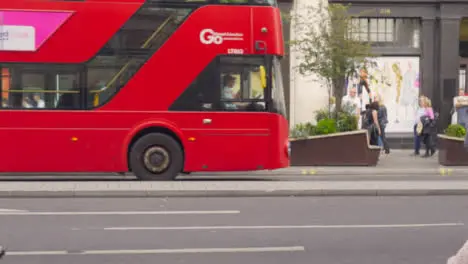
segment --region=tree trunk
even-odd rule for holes
[[[342,111],[342,99],[344,95],[345,86],[344,88],[345,82],[345,77],[343,76],[344,77],[337,78],[333,80],[333,88],[335,99],[335,118],[337,118],[338,113]]]

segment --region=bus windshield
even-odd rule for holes
[[[273,106],[274,112],[278,113],[286,117],[286,110],[284,90],[282,75],[280,61],[277,57],[273,57],[272,72],[272,96]]]

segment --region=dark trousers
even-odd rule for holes
[[[383,149],[387,151],[390,149],[389,146],[388,142],[386,138],[386,131],[385,133],[386,128],[385,126],[381,126],[381,137],[383,145]]]
[[[431,154],[432,155],[435,151],[435,135],[429,131],[428,133],[424,133],[421,135],[423,143],[425,144],[426,154],[427,155]]]
[[[421,143],[421,138],[418,134],[416,130],[417,126],[418,125],[414,125],[414,152],[415,154],[419,154],[420,153]]]

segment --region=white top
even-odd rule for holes
[[[421,108],[420,106],[416,112],[415,119],[414,123],[417,124],[419,123],[422,116],[424,116],[426,111],[425,108]]]
[[[223,89],[223,99],[234,99],[234,93],[233,88],[232,88],[225,86]]]
[[[222,97],[224,99],[232,100],[235,99],[234,94],[233,88],[226,86],[224,88],[223,86]],[[227,109],[237,109],[236,105],[231,103],[226,103],[225,105]]]
[[[362,108],[361,105],[361,101],[358,96],[350,97],[352,96],[346,95],[342,98],[342,106],[344,106],[348,104],[352,106],[356,114],[360,114],[359,113]]]
[[[454,106],[457,104],[461,104],[463,106],[468,106],[468,96],[456,96],[455,98],[454,96],[453,102]]]
[[[44,100],[38,100],[37,103],[37,108],[45,108],[45,104]]]

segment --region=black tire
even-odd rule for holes
[[[132,147],[129,154],[129,158],[130,168],[139,180],[153,181],[166,181],[175,180],[176,176],[183,170],[184,157],[182,149],[179,143],[169,135],[158,133],[152,133],[144,136],[137,140]],[[160,166],[156,166],[155,164],[161,164]],[[150,155],[152,153],[155,155]]]

